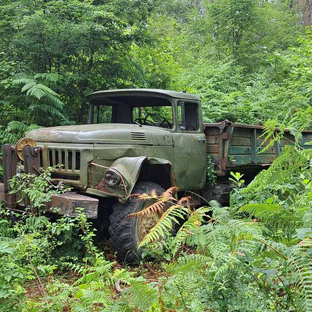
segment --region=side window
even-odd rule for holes
[[[111,123],[112,121],[112,106],[100,105],[96,105],[94,106],[93,123],[96,124],[107,123]]]
[[[180,130],[191,131],[197,131],[199,127],[198,116],[198,107],[197,103],[187,102],[178,102],[178,126]]]

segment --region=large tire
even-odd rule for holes
[[[117,203],[113,206],[113,212],[110,216],[110,225],[108,229],[110,236],[110,240],[114,249],[117,253],[117,258],[119,262],[135,263],[140,260],[142,251],[138,249],[138,245],[150,228],[156,223],[154,219],[147,219],[154,216],[141,218],[137,217],[125,217],[129,214],[140,211],[150,205],[153,201],[147,201],[139,200],[135,197],[131,197],[125,204]],[[162,194],[165,190],[158,184],[151,182],[139,182],[133,190],[133,194],[144,194],[142,193],[150,194],[154,189],[158,195]]]

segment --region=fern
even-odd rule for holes
[[[127,217],[138,217],[147,215],[152,214],[162,214],[164,210],[166,203],[165,201],[160,200],[155,203],[149,206],[138,212],[129,214],[128,213]]]
[[[14,252],[17,241],[17,239],[8,237],[0,237],[0,254],[12,254]]]
[[[278,204],[248,204],[241,207],[240,210],[246,212],[250,215],[260,219],[270,219],[275,217],[279,217],[288,218],[292,216],[292,214],[286,209]]]
[[[143,311],[149,311],[149,310],[157,300],[158,298],[158,290],[151,285],[135,282],[133,282],[132,286],[124,295],[130,302],[130,306],[134,307]]]
[[[211,258],[205,255],[201,254],[191,254],[187,255],[184,255],[179,257],[177,263],[177,264],[172,265],[171,269],[169,266],[169,272],[178,272],[183,273],[194,272],[195,268],[197,270],[201,270],[208,266],[211,262]]]
[[[28,108],[28,110],[37,113],[49,114],[55,116],[64,120],[66,119],[62,112],[64,105],[60,99],[59,95],[48,86],[46,84],[51,82],[55,82],[58,80],[58,76],[55,74],[49,74],[45,73],[43,74],[38,74],[31,78],[18,75],[13,80],[13,85],[23,85],[21,92],[26,94],[26,96],[34,100],[32,104]]]
[[[173,200],[174,202],[175,198],[174,195],[177,193],[178,189],[178,187],[172,187],[168,189],[162,194],[161,198],[164,199]]]
[[[295,178],[300,176],[300,173],[304,171],[307,167],[312,156],[312,151],[310,150],[303,151],[299,150],[295,147],[291,146],[286,146],[282,153],[273,163],[267,170],[260,172],[254,180],[244,189],[239,193],[248,195],[249,197],[257,194],[261,196],[267,193],[266,191],[276,189],[282,191],[286,186],[291,188],[293,186],[292,184]]]
[[[296,245],[288,259],[288,263],[290,267],[293,271],[297,273],[297,275],[293,275],[296,284],[298,289],[301,289],[302,293],[301,309],[307,312],[312,312],[312,264],[311,259],[312,259],[311,255],[312,251],[312,241],[310,238],[306,238],[297,245]]]
[[[74,286],[77,285],[86,284],[94,281],[98,281],[100,278],[104,278],[107,282],[108,284],[112,284],[112,282],[110,278],[110,275],[111,269],[114,263],[112,262],[106,261],[100,256],[98,257],[97,257],[96,261],[93,267],[91,267],[85,271],[82,277],[77,280],[74,284]]]
[[[15,121],[11,121],[7,126],[6,128],[2,129],[0,127],[0,141],[4,143],[8,143],[15,144],[19,139],[25,135],[25,133],[33,129],[38,128],[40,127],[38,126],[33,124],[29,126],[27,126],[25,122]]]
[[[172,254],[175,255],[178,251],[182,245],[182,244],[186,242],[187,238],[191,235],[195,235],[194,234],[193,230],[197,229],[202,223],[204,218],[207,215],[205,214],[211,210],[211,209],[207,207],[202,207],[196,210],[195,210],[190,214],[188,218],[182,225],[174,238],[172,245],[173,245]]]
[[[264,129],[262,133],[259,138],[264,138],[262,143],[259,147],[259,149],[263,147],[263,145],[265,145],[263,149],[262,148],[261,153],[265,152],[268,149],[273,146],[275,142],[276,142],[280,143],[282,138],[283,138],[285,127],[284,123],[279,123],[279,128],[278,132],[276,128],[278,123],[277,119],[272,119],[274,120],[267,120],[264,125]]]
[[[179,224],[178,218],[179,219],[184,219],[188,212],[188,208],[178,205],[173,205],[163,213],[159,220],[158,220],[156,224],[143,239],[140,243],[138,247],[140,248],[145,245],[149,244],[158,240],[162,237],[164,237],[169,233],[172,228],[172,224],[175,223]]]
[[[157,241],[161,238],[169,235],[169,233],[172,229],[173,224],[179,224],[178,219],[185,219],[185,216],[189,213],[190,209],[189,202],[189,197],[183,197],[178,201],[173,195],[178,191],[178,187],[171,187],[160,195],[159,197],[155,191],[150,194],[142,193],[144,194],[133,194],[132,197],[137,197],[137,200],[146,201],[156,200],[156,201],[142,210],[138,212],[127,215],[127,217],[138,217],[152,214],[156,214],[160,216],[160,217],[156,224],[148,233],[139,244],[138,249],[144,246]],[[168,205],[172,205],[168,208],[167,210]],[[184,205],[186,202],[186,206]]]

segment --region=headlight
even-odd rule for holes
[[[104,180],[107,185],[111,187],[117,186],[120,183],[121,179],[119,173],[112,169],[108,169],[105,173],[104,176]]]

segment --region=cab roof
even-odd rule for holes
[[[138,96],[161,97],[166,97],[197,101],[199,101],[199,97],[195,95],[182,92],[180,92],[158,89],[118,89],[114,90],[105,90],[99,91],[92,93],[88,96],[88,99],[91,100],[97,98],[107,97],[122,96]]]

